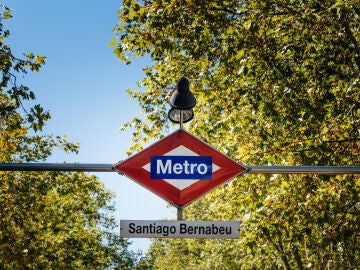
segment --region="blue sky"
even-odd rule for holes
[[[114,35],[112,31],[118,19],[116,13],[121,4],[121,0],[93,1],[78,0],[78,1],[19,0],[1,2],[12,10],[13,19],[5,21],[5,28],[10,30],[11,35],[7,42],[11,46],[14,53],[19,56],[26,51],[46,56],[46,64],[39,73],[28,73],[22,80],[36,94],[37,102],[50,111],[52,118],[44,130],[45,134],[68,135],[68,140],[81,143],[80,153],[76,155],[68,155],[57,151],[47,162],[114,163],[126,158],[125,152],[131,143],[131,131],[121,134],[119,127],[140,112],[135,101],[131,101],[125,90],[129,88],[136,88],[136,82],[143,77],[142,68],[150,63],[148,58],[139,59],[129,66],[125,65],[118,61],[109,44]],[[116,216],[118,220],[123,219],[147,220],[172,219],[176,218],[176,210],[151,192],[127,178],[114,173],[96,173],[100,180],[117,196],[115,200],[117,209]],[[151,241],[146,239],[132,239],[132,248],[145,250]]]

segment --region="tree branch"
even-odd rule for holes
[[[354,57],[356,64],[360,70],[360,57],[359,59],[360,52],[360,48],[357,41],[354,36],[352,32],[348,21],[344,20],[342,24],[344,28],[345,32],[345,33],[347,37],[350,41],[353,46],[352,48],[354,52],[355,52]]]
[[[295,260],[297,267],[299,270],[303,270],[304,269],[303,266],[300,255],[299,254],[297,246],[293,245],[291,249],[292,249],[292,254]]]
[[[263,234],[265,237],[275,249],[278,252],[282,262],[283,262],[284,266],[286,270],[291,270],[291,268],[288,260],[284,251],[283,246],[280,239],[276,242],[279,242],[277,243],[274,242],[269,234]]]

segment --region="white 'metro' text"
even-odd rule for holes
[[[157,160],[156,169],[157,174],[173,174],[171,173],[178,174],[191,174],[191,175],[195,173],[202,175],[207,174],[208,172],[208,167],[206,164],[202,163],[199,164],[195,163],[189,163],[188,160],[185,160],[181,163],[173,163],[171,159],[167,159],[164,164],[163,160]]]

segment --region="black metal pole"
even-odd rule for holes
[[[88,172],[114,172],[115,170],[113,164],[85,163],[0,163],[0,171],[74,171],[81,172],[79,171]],[[269,165],[271,166],[247,166],[247,173],[252,174],[360,174],[360,166],[275,166]]]
[[[107,164],[85,163],[0,163],[0,171],[65,171],[88,172],[114,172],[113,164]]]
[[[329,174],[333,175],[338,174],[360,174],[360,166],[249,166],[247,173],[254,174]]]

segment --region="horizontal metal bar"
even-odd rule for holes
[[[83,163],[0,163],[0,171],[74,171],[81,172],[79,171],[90,172],[114,172],[114,165],[112,164]],[[267,166],[247,166],[247,170],[246,173],[253,174],[360,174],[360,166],[274,166],[271,165]]]
[[[331,175],[340,174],[360,174],[360,166],[248,166],[247,173],[254,174],[333,174]]]
[[[113,172],[113,164],[105,164],[83,163],[0,163],[0,171],[65,171],[88,172]]]

